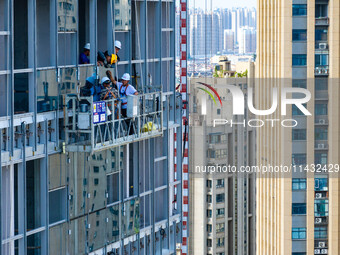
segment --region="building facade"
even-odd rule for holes
[[[272,102],[265,97],[273,86],[273,81],[277,81],[275,85],[280,88],[287,87],[297,87],[309,89],[312,96],[306,106],[312,116],[305,116],[295,107],[288,108],[287,118],[294,118],[299,124],[293,128],[283,128],[279,126],[260,129],[257,136],[257,164],[288,165],[303,166],[307,171],[293,173],[287,179],[283,176],[276,178],[257,178],[257,254],[339,254],[339,214],[337,209],[339,205],[339,178],[326,171],[316,172],[308,171],[312,164],[327,168],[331,164],[339,164],[339,128],[337,123],[339,119],[339,60],[339,22],[340,18],[339,7],[339,1],[330,0],[324,1],[316,0],[310,1],[298,0],[277,2],[276,1],[258,1],[258,11],[257,66],[256,75],[261,86],[256,86],[257,106],[262,109],[269,109]],[[281,119],[283,117],[278,110],[271,118]]]
[[[176,245],[182,242],[181,146],[176,147],[174,136],[181,142],[182,132],[182,101],[175,91],[175,3],[170,1],[81,0],[0,0],[0,115],[1,150],[0,193],[1,205],[0,255],[32,254],[176,254]],[[140,93],[127,105],[133,106],[129,119],[119,118],[120,102],[116,100],[95,102],[93,98],[80,95],[81,88],[85,85],[86,78],[92,77],[96,80],[103,78],[108,70],[119,79],[126,72],[131,74],[130,84]],[[113,53],[115,40],[121,41],[122,47],[118,54],[121,60],[111,67],[97,66],[97,51]],[[88,42],[90,46],[89,64],[79,64],[79,57]]]
[[[232,101],[231,94],[226,91],[225,86],[227,84],[239,86],[244,92],[249,84],[246,78],[235,79],[231,78],[190,78],[190,85],[190,154],[190,220],[189,254],[211,254],[217,255],[228,254],[232,255],[255,254],[255,174],[243,175],[229,173],[219,170],[230,165],[238,168],[242,166],[255,164],[255,130],[241,125],[213,125],[215,119],[233,120],[240,123],[248,120],[248,115],[233,117],[232,112]],[[218,106],[213,101],[201,88],[206,88],[200,83],[205,83],[212,86],[221,97],[222,105],[216,99]],[[215,172],[206,172],[209,167],[215,168]],[[253,74],[253,70],[248,68],[249,74]]]

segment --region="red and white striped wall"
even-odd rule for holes
[[[183,124],[182,134],[183,139],[182,143],[185,143],[184,150],[184,155],[182,163],[182,199],[183,203],[182,208],[182,221],[183,225],[182,240],[182,255],[188,255],[188,229],[189,227],[188,222],[189,200],[189,189],[188,160],[188,135],[189,127],[188,123],[187,90],[187,0],[180,0],[180,65],[181,69],[180,76],[180,85],[182,97],[183,105],[183,114],[182,118]]]

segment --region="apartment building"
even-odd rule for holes
[[[222,171],[223,167],[233,166],[237,168],[249,165],[255,165],[255,129],[241,125],[214,125],[214,119],[232,120],[239,123],[247,122],[249,117],[247,112],[245,116],[232,116],[232,96],[225,87],[226,84],[239,86],[245,93],[248,86],[252,86],[252,80],[245,78],[190,78],[190,85],[190,158],[190,211],[190,227],[189,254],[239,255],[244,254],[255,254],[255,174],[240,174]],[[209,88],[205,87],[202,83],[211,85],[221,97],[221,105],[217,98],[215,103],[208,93],[201,89],[205,89],[213,93]],[[247,69],[251,76],[254,72],[254,65],[250,63]],[[209,167],[215,168],[216,172],[206,172]]]
[[[275,1],[259,0],[258,5],[258,26],[256,75],[261,86],[256,86],[257,107],[263,109],[269,109],[271,105],[270,90],[274,87],[296,87],[309,89],[312,96],[306,107],[313,116],[306,116],[294,106],[289,108],[287,116],[281,116],[279,110],[270,117],[278,119],[287,118],[295,119],[298,123],[297,127],[289,128],[278,127],[259,129],[257,137],[257,164],[290,165],[301,166],[307,170],[314,164],[329,169],[329,164],[339,164],[339,92],[338,79],[340,74],[339,63],[339,28],[340,16],[338,0],[311,0]],[[275,178],[257,178],[257,254],[290,254],[294,255],[313,254],[339,254],[339,181],[338,176],[326,171],[315,172],[311,171],[297,171],[287,178],[279,175]]]
[[[176,244],[181,244],[182,232],[182,188],[181,173],[182,101],[175,91],[175,1],[85,0],[0,0],[0,156],[1,169],[0,174],[0,255],[29,254],[98,254],[176,254]],[[105,76],[108,70],[119,79],[125,72],[131,75],[130,84],[136,88],[139,94],[128,102],[132,110],[127,120],[120,116],[120,101],[114,100],[94,102],[93,98],[80,95],[80,90],[89,76],[98,81]],[[97,66],[97,51],[114,53],[114,40],[118,40],[123,44],[119,53],[120,61],[111,67]],[[81,65],[77,60],[88,42],[90,46],[89,63]],[[179,146],[174,145],[176,136]]]

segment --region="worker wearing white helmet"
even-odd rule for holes
[[[130,75],[128,73],[124,73],[121,79],[122,79],[122,82],[118,82],[113,79],[111,75],[110,76],[110,80],[114,83],[112,84],[116,85],[119,93],[119,96],[121,100],[121,112],[123,117],[126,117],[127,101],[127,96],[130,95],[138,95],[138,93],[136,89],[131,85],[129,83],[130,79]]]
[[[80,54],[79,59],[79,64],[90,64],[90,61],[88,57],[90,56],[90,43],[86,43],[83,49],[83,52]]]
[[[115,53],[117,57],[117,62],[120,61],[120,57],[118,56],[118,52],[121,50],[122,46],[120,41],[116,40],[114,45],[115,47]]]

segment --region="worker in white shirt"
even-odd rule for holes
[[[131,85],[129,83],[130,79],[130,75],[128,73],[124,73],[121,79],[123,81],[119,82],[118,83],[115,79],[114,80],[110,71],[105,72],[110,79],[113,84],[116,85],[119,95],[121,102],[121,113],[122,117],[126,118],[127,117],[126,112],[127,114],[127,96],[130,95],[138,95],[138,93],[136,89]]]

